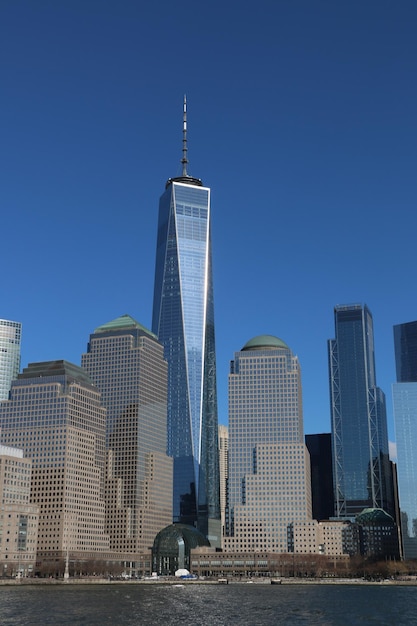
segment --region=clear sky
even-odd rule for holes
[[[392,325],[417,319],[416,271],[417,267],[417,2],[413,0],[281,0],[188,2],[115,0],[2,0],[0,7],[0,116],[1,298],[0,317],[23,322],[22,367],[33,361],[65,359],[79,364],[91,332],[100,325],[127,312],[149,328],[151,323],[158,203],[167,178],[181,174],[182,96],[188,94],[189,173],[212,188],[212,228],[220,423],[227,423],[227,376],[232,355],[256,334],[273,334],[283,339],[301,359],[306,433],[330,431],[327,359],[327,339],[334,336],[333,305],[366,302],[374,315],[377,380],[387,396],[390,436],[393,440],[391,384],[395,379]]]

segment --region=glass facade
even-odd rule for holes
[[[394,340],[396,369],[396,377],[398,383],[409,382],[417,382],[417,321],[401,324],[394,326]]]
[[[376,385],[372,315],[366,306],[357,305],[335,306],[335,326],[336,338],[328,342],[331,408],[333,464],[335,511],[337,517],[354,516],[367,507],[381,508],[394,515],[393,500],[392,473],[389,458],[385,398],[383,393]]]
[[[197,526],[212,542],[221,539],[210,535],[210,520],[220,520],[218,440],[213,290],[211,260],[210,227],[210,189],[203,187],[197,179],[185,176],[168,181],[166,190],[160,200],[157,245],[152,329],[164,346],[165,356],[169,364],[168,383],[168,454],[174,458],[173,521]]]
[[[403,546],[403,554],[405,559],[417,559],[417,453],[416,449],[417,433],[417,321],[394,326],[394,336],[397,382],[393,386],[393,402],[395,429],[397,448],[397,470]]]
[[[0,400],[8,399],[12,381],[17,378],[20,367],[21,323],[2,319],[0,321]]]

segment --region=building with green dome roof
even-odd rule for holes
[[[400,551],[398,529],[394,518],[381,508],[368,507],[356,516],[356,524],[359,528],[360,548],[360,552],[363,556],[368,557],[398,559],[400,558]]]
[[[241,552],[291,552],[300,548],[294,544],[306,534],[295,529],[305,526],[310,537],[314,535],[311,507],[311,492],[309,456],[304,440],[300,365],[297,358],[283,340],[275,336],[263,334],[252,338],[235,355],[230,367],[229,382],[229,430],[228,507],[224,545],[226,550]],[[302,551],[314,550],[310,545]]]
[[[279,338],[272,335],[260,335],[255,337],[250,340],[243,346],[242,351],[253,350],[271,350],[279,348],[289,349],[288,345]]]
[[[150,547],[156,533],[172,521],[172,460],[167,454],[167,364],[164,358],[163,347],[154,334],[129,315],[125,314],[98,327],[90,337],[87,352],[82,355],[82,366],[101,393],[102,401],[107,410],[107,422],[106,433],[108,454],[107,499],[107,524],[112,549],[118,552],[138,553]]]

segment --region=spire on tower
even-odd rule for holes
[[[183,104],[183,138],[182,157],[181,161],[182,167],[182,175],[178,177],[173,178],[169,178],[166,184],[166,189],[170,186],[172,182],[180,182],[185,184],[198,186],[202,186],[202,180],[191,176],[187,172],[187,165],[189,162],[187,156],[187,108],[186,95],[184,95]]]
[[[187,155],[187,112],[186,95],[184,95],[183,108],[183,146],[182,151],[183,155],[181,160],[182,166],[182,176],[187,176],[187,166],[188,162]]]

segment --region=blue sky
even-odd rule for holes
[[[281,337],[299,357],[302,368],[306,433],[330,431],[326,340],[334,336],[333,305],[366,301],[374,316],[377,380],[387,396],[390,436],[393,440],[391,384],[395,379],[392,325],[417,319],[416,267],[417,193],[417,3],[413,0],[364,0],[260,0],[255,4],[231,0],[177,4],[163,0],[152,3],[109,0],[3,0],[0,7],[0,180],[2,287],[0,317],[23,322],[22,363],[63,358],[78,363],[92,331],[98,326],[126,312],[150,328],[151,318],[158,202],[167,178],[180,174],[183,93],[188,94],[189,172],[212,188],[212,227],[220,423],[227,423],[227,378],[230,358],[253,336],[266,333]]]

